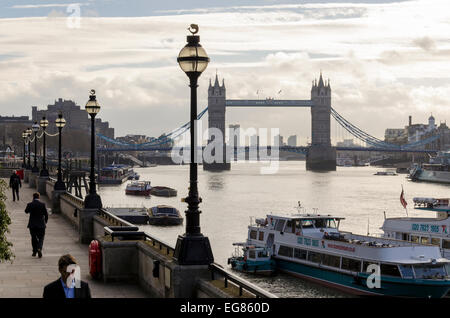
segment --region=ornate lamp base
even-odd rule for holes
[[[196,236],[188,236],[185,234],[179,236],[176,245],[174,256],[174,260],[180,265],[208,265],[214,262],[214,259],[209,240],[208,238],[202,235]]]
[[[86,209],[100,209],[102,208],[102,204],[101,197],[96,193],[90,193],[85,197],[84,204]]]

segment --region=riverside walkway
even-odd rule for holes
[[[11,190],[7,188],[7,195],[6,206],[12,222],[8,238],[13,244],[13,250],[15,257],[12,263],[8,262],[0,263],[0,298],[21,298],[42,297],[44,286],[60,277],[57,264],[60,256],[69,253],[75,257],[81,268],[81,279],[89,283],[92,298],[140,298],[149,296],[136,284],[109,283],[93,280],[89,274],[88,246],[78,243],[78,233],[61,215],[49,213],[42,258],[32,257],[31,240],[29,232],[27,228],[28,216],[24,211],[27,203],[32,200],[32,193],[37,190],[31,188],[24,182],[20,192],[20,201],[13,202]],[[42,196],[40,200],[46,203],[47,208],[52,207],[46,196]]]

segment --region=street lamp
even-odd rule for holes
[[[198,194],[196,152],[196,132],[195,125],[197,117],[197,88],[198,79],[201,74],[207,67],[209,60],[205,50],[199,45],[200,37],[195,35],[198,31],[198,25],[191,25],[190,31],[192,35],[187,36],[187,44],[180,52],[177,60],[181,68],[189,78],[191,91],[190,120],[190,146],[191,150],[190,173],[190,184],[188,197],[184,198],[184,202],[188,203],[188,209],[185,211],[186,215],[186,233],[179,236],[176,245],[174,256],[175,260],[181,265],[208,265],[214,261],[209,239],[201,234],[199,203],[202,201]]]
[[[28,136],[28,135],[26,130],[24,130],[22,134],[23,142],[23,162],[22,167],[25,168],[26,168],[27,164],[26,166],[26,140]]]
[[[36,122],[32,125],[32,129],[34,133],[35,146],[34,153],[34,165],[32,169],[33,174],[34,173],[38,173],[39,171],[38,167],[37,166],[37,134],[39,130],[40,127],[38,123]]]
[[[61,142],[62,138],[62,128],[66,125],[66,121],[61,113],[59,113],[58,117],[55,122],[56,125],[59,131],[59,142],[58,163],[58,168],[57,181],[55,184],[54,189],[57,190],[65,191],[66,189],[65,185],[62,179],[61,162],[61,158],[62,158],[61,154],[62,148]]]
[[[27,170],[31,170],[31,152],[30,137],[32,134],[32,130],[31,128],[27,128],[26,133],[27,133],[27,137],[28,153],[28,159]]]
[[[100,110],[100,106],[96,99],[95,90],[91,88],[89,100],[86,105],[85,109],[91,118],[91,168],[90,172],[89,193],[85,198],[84,204],[86,209],[98,209],[102,208],[102,204],[100,196],[96,193],[95,173],[94,169],[95,161],[95,117]]]
[[[40,173],[40,176],[43,177],[48,177],[49,175],[49,173],[46,166],[46,128],[48,127],[49,123],[45,116],[43,117],[40,122],[40,126],[43,130],[43,156],[42,169]]]

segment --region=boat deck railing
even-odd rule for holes
[[[373,243],[370,245],[366,245],[364,246],[379,248],[390,248],[408,246],[435,246],[435,245],[423,243],[419,243],[408,241],[400,240],[392,238],[388,238],[372,236],[369,236],[354,234],[350,232],[341,231],[339,232],[345,235],[343,236],[347,239],[347,243],[354,244],[368,244]]]
[[[228,286],[228,282],[234,283],[239,289],[239,296],[243,296],[243,292],[245,291],[253,295],[257,298],[278,298],[277,296],[271,293],[266,291],[259,287],[241,278],[236,275],[231,273],[226,270],[220,265],[216,263],[213,263],[208,266],[211,272],[211,278],[213,281],[220,277],[224,279],[224,287],[227,288]]]

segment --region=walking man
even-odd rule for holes
[[[80,269],[74,257],[69,254],[61,256],[58,262],[58,267],[61,277],[44,287],[43,298],[57,299],[70,298],[91,298],[90,289],[88,283],[80,280]]]
[[[36,192],[33,195],[33,201],[27,204],[25,211],[25,213],[30,214],[29,219],[28,226],[31,236],[33,253],[32,254],[33,258],[37,253],[39,258],[43,257],[42,256],[42,250],[44,238],[45,234],[46,224],[48,220],[48,215],[46,207],[44,203],[39,200],[40,194]]]
[[[15,201],[17,195],[17,199],[19,202],[19,187],[21,187],[22,186],[20,177],[16,174],[16,170],[14,170],[13,173],[10,178],[10,182],[9,185],[12,190],[13,196],[13,201]]]

